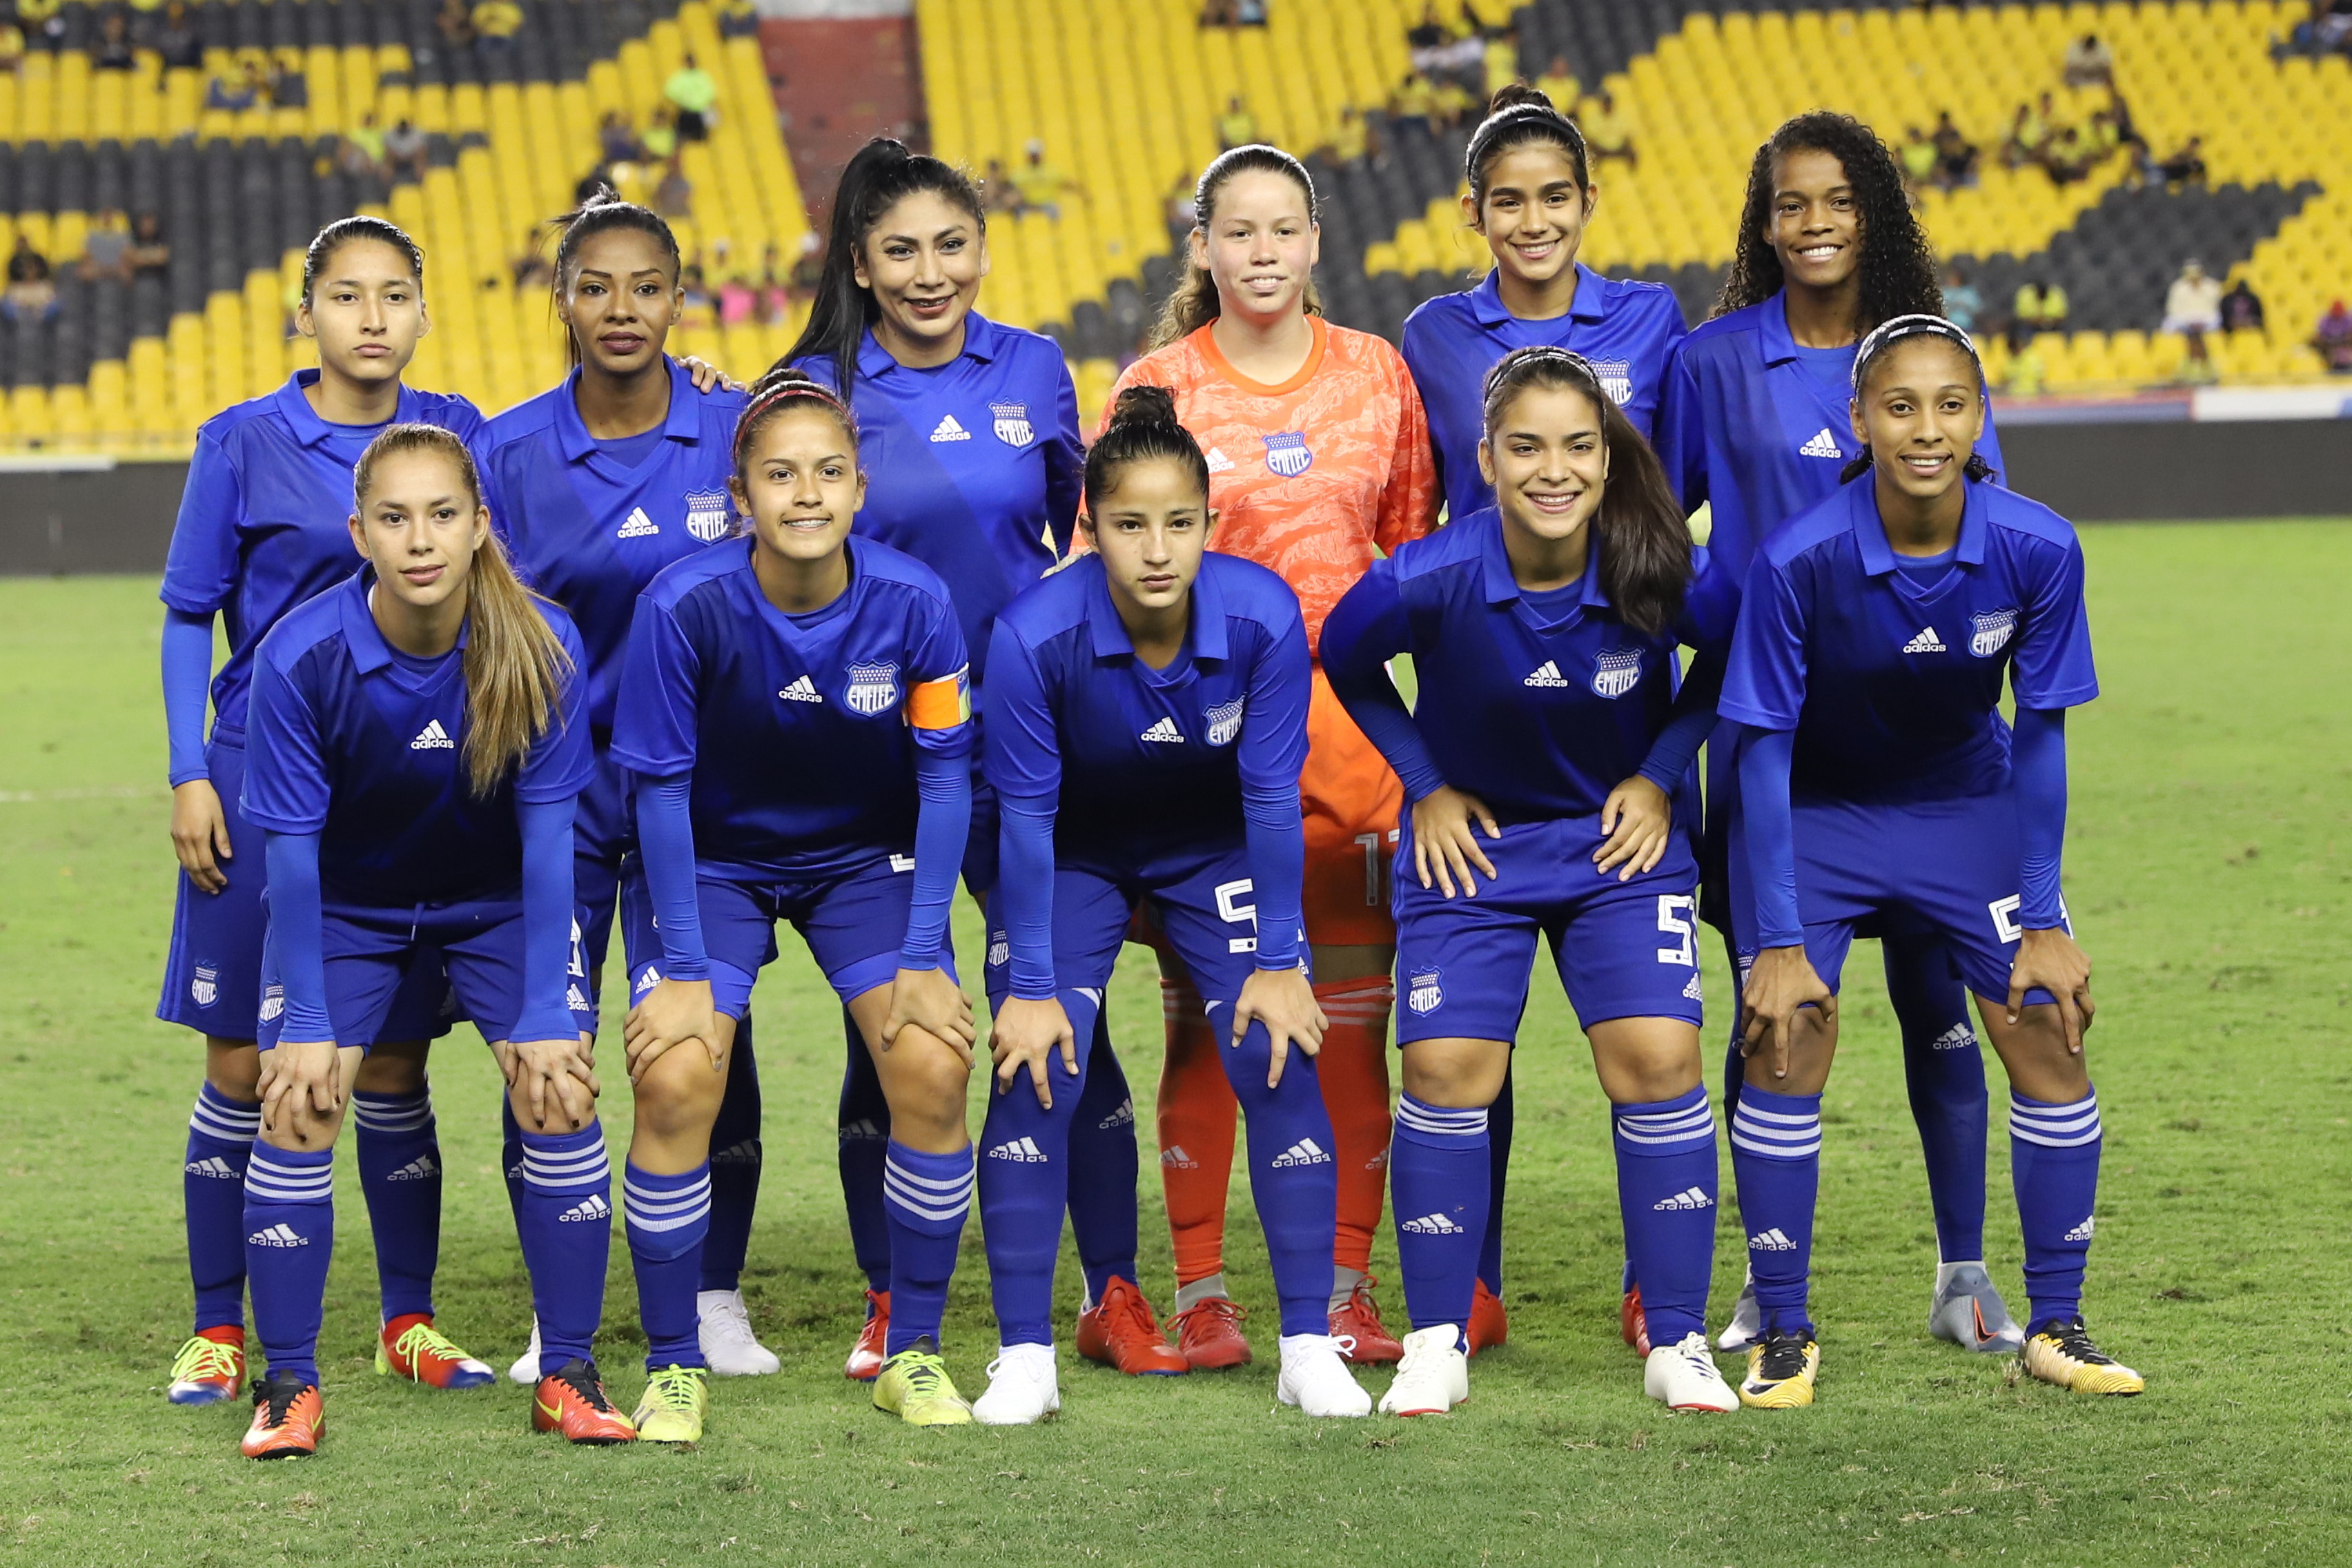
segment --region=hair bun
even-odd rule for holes
[[[1491,97],[1486,107],[1486,115],[1491,117],[1514,108],[1533,107],[1555,113],[1559,112],[1558,106],[1541,90],[1528,84],[1514,81],[1500,87]]]
[[[1166,426],[1181,427],[1172,390],[1164,386],[1148,384],[1131,386],[1120,392],[1115,401],[1108,424],[1111,428],[1132,426]]]

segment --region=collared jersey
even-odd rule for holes
[[[1745,583],[1753,554],[1781,525],[1838,489],[1840,472],[1862,449],[1852,430],[1850,374],[1854,347],[1840,351],[1835,378],[1820,375],[1789,333],[1783,293],[1706,322],[1692,331],[1675,352],[1653,441],[1686,510],[1710,508],[1709,548],[1735,581]],[[1999,472],[2003,461],[1989,409],[1977,450]]]
[[[1209,325],[1132,363],[1117,385],[1158,384],[1173,390],[1179,419],[1201,444],[1209,463],[1211,506],[1220,513],[1211,546],[1276,571],[1298,597],[1311,651],[1329,609],[1375,559],[1427,532],[1435,522],[1438,499],[1423,399],[1401,355],[1382,339],[1309,318],[1314,344],[1299,371],[1279,385],[1255,382],[1235,372],[1218,349]]]
[[[579,678],[565,680],[559,711],[521,763],[485,798],[473,795],[463,754],[469,725],[462,653],[465,639],[423,671],[394,654],[369,611],[373,568],[363,569],[288,615],[264,639],[256,662],[244,809],[247,818],[268,831],[320,835],[320,878],[328,902],[393,908],[520,895],[523,859],[516,802],[545,803],[576,796],[593,770]],[[577,671],[583,657],[571,618],[551,605],[539,606]]]
[[[868,486],[853,530],[923,562],[950,586],[978,678],[982,673],[992,620],[1012,597],[1045,574],[1070,544],[1082,487],[1084,458],[1074,385],[1062,352],[1051,338],[968,314],[962,353],[935,369],[903,367],[868,334],[862,342],[850,399],[859,425],[859,458]],[[831,355],[814,355],[802,363],[809,374],[831,385],[838,381]]]
[[[1968,480],[1960,535],[1950,569],[1923,585],[1899,568],[1877,512],[1874,486],[1865,477],[1800,516],[1766,544],[1750,572],[1719,709],[1721,717],[1761,729],[1796,731],[1791,788],[1802,797],[1895,803],[1982,795],[2008,784],[2011,733],[1998,709],[2005,673],[2020,707],[2063,710],[2097,696],[2084,605],[2083,553],[2071,525],[2047,508],[2000,487]]]
[[[1153,670],[1139,659],[1111,598],[1100,558],[1089,552],[1015,599],[999,618],[983,746],[985,777],[1001,794],[1028,799],[1058,797],[1055,842],[1059,856],[1118,866],[1143,864],[1161,851],[1196,851],[1205,839],[1242,839],[1244,790],[1296,793],[1305,755],[1311,671],[1297,601],[1279,578],[1254,563],[1211,552],[1192,589],[1192,625],[1186,645],[1165,670]]]
[[[672,362],[668,413],[651,453],[631,467],[603,449],[581,419],[576,400],[577,368],[553,388],[496,416],[484,431],[481,465],[494,521],[525,582],[568,610],[587,647],[587,702],[592,728],[599,737],[609,734],[630,622],[637,596],[663,568],[734,532],[738,515],[727,485],[732,475],[731,442],[744,396],[720,389],[698,394],[686,370]]]
[[[966,653],[947,589],[924,564],[870,539],[849,541],[850,586],[828,606],[797,616],[776,609],[757,583],[751,539],[736,539],[672,565],[639,597],[610,756],[643,777],[692,775],[690,810],[698,864],[715,872],[782,879],[829,874],[871,860],[878,849],[911,850],[917,821],[916,747],[960,757],[972,747]]]
[[[1522,320],[1504,307],[1495,272],[1470,290],[1434,297],[1418,307],[1405,321],[1401,352],[1425,401],[1438,479],[1453,520],[1495,505],[1495,493],[1480,473],[1476,452],[1484,434],[1483,393],[1486,377],[1503,355],[1515,349],[1546,344],[1568,349],[1591,361],[1603,388],[1646,438],[1651,432],[1672,352],[1686,332],[1675,296],[1662,284],[1603,278],[1579,262],[1574,300],[1568,314],[1550,320]]]
[[[262,638],[289,610],[348,577],[358,561],[346,525],[354,507],[353,470],[360,455],[383,427],[328,424],[310,406],[303,390],[318,381],[317,370],[302,370],[269,395],[233,405],[201,426],[171,542],[160,596],[173,609],[197,616],[222,614],[230,654],[211,684],[216,730],[238,736],[246,728],[252,661]],[[472,443],[485,422],[465,397],[414,390],[401,387],[394,420],[437,425]]]
[[[1413,721],[1446,784],[1477,796],[1508,819],[1518,821],[1598,814],[1612,791],[1640,770],[1675,704],[1676,646],[1720,652],[1729,644],[1738,609],[1737,586],[1698,549],[1682,614],[1664,634],[1644,637],[1619,620],[1601,581],[1601,550],[1588,549],[1585,572],[1566,615],[1546,615],[1530,604],[1512,574],[1497,511],[1489,507],[1374,564],[1335,617],[1325,653],[1331,668],[1411,653],[1419,689]]]

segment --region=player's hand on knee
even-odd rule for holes
[[[1075,1079],[1078,1071],[1075,1031],[1058,998],[1029,999],[1011,997],[997,1009],[992,1026],[991,1045],[999,1094],[1010,1091],[1018,1076],[1025,1069],[1042,1108],[1050,1110],[1054,1104],[1047,1063],[1058,1053],[1066,1074]]]
[[[2081,1055],[2084,1036],[2094,1021],[2095,1006],[2089,991],[2090,960],[2063,927],[2025,929],[2012,963],[2006,1008],[2007,1023],[2020,1023],[2026,994],[2034,988],[2047,991],[2055,1000],[2068,1055]]]
[[[519,1118],[541,1131],[557,1123],[565,1131],[579,1131],[595,1117],[595,1101],[602,1091],[592,1068],[580,1059],[577,1039],[511,1042],[508,1047],[516,1068],[511,1083],[519,1100]]]
[[[209,779],[192,779],[173,788],[170,830],[178,861],[193,883],[206,893],[217,893],[226,887],[226,879],[218,863],[234,858],[229,833],[219,797]]]
[[[910,1026],[940,1038],[959,1053],[968,1069],[974,1062],[973,1046],[977,1037],[971,1001],[944,969],[935,967],[920,970],[898,969],[893,985],[888,1014],[879,1037],[885,1052],[896,1044],[900,1030]]]
[[[710,984],[708,981],[663,978],[633,1006],[627,1015],[625,1031],[625,1058],[631,1084],[641,1083],[646,1070],[670,1049],[693,1040],[703,1043],[714,1071],[724,1066]]]
[[[1751,1058],[1760,1049],[1767,1049],[1773,1078],[1786,1078],[1791,1044],[1799,1025],[1799,1013],[1809,1005],[1818,1009],[1823,1028],[1835,1026],[1837,999],[1812,966],[1801,944],[1762,949],[1751,968],[1741,997],[1746,1016],[1741,1037],[1741,1055]]]
[[[1472,824],[1474,818],[1490,841],[1500,839],[1499,826],[1491,811],[1476,797],[1444,784],[1414,804],[1412,813],[1416,873],[1424,889],[1435,883],[1446,898],[1455,897],[1457,879],[1464,896],[1475,896],[1476,883],[1470,872],[1474,867],[1491,881],[1497,879],[1495,868],[1478,844]]]
[[[333,1116],[341,1107],[343,1090],[341,1055],[337,1043],[331,1039],[310,1042],[283,1042],[261,1054],[260,1089],[265,1129],[279,1131]]]
[[[1601,875],[1618,868],[1620,882],[1653,869],[1662,858],[1670,839],[1671,805],[1668,794],[1649,779],[1637,773],[1614,787],[1604,803],[1598,826],[1606,837],[1592,856]]]
[[[1267,1088],[1277,1088],[1293,1043],[1305,1056],[1318,1056],[1328,1024],[1305,973],[1296,968],[1279,971],[1257,970],[1249,974],[1234,1005],[1230,1045],[1238,1047],[1253,1022],[1265,1026],[1271,1047]]]

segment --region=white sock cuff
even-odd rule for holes
[[[2041,1146],[2057,1148],[2084,1146],[2101,1138],[2103,1131],[2095,1089],[2074,1102],[2060,1106],[2029,1100],[2012,1092],[2009,1129],[2013,1138]]]

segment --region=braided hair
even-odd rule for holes
[[[1893,317],[1911,313],[1940,314],[1944,305],[1932,250],[1905,194],[1900,170],[1894,154],[1869,127],[1849,115],[1817,110],[1785,121],[1754,155],[1740,217],[1737,251],[1712,313],[1718,316],[1762,302],[1784,287],[1783,268],[1769,237],[1776,164],[1782,156],[1800,151],[1822,151],[1838,159],[1857,197],[1861,253],[1856,328],[1866,331]]]
[[[1893,346],[1904,341],[1926,337],[1937,338],[1954,344],[1967,355],[1974,371],[1981,399],[1988,387],[1981,360],[1969,335],[1957,324],[1938,315],[1921,312],[1892,317],[1873,329],[1858,346],[1852,371],[1852,390],[1858,404],[1873,368]],[[1870,472],[1874,463],[1871,448],[1866,441],[1858,456],[1844,466],[1839,474],[1842,485]],[[1996,482],[1996,472],[1980,454],[1973,450],[1962,468],[1965,478],[1982,483]]]

